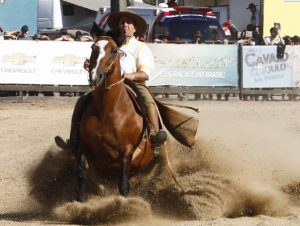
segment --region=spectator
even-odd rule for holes
[[[42,34],[40,38],[40,40],[46,41],[51,40],[48,35]]]
[[[29,35],[29,27],[26,25],[24,25],[23,27],[22,25],[21,32],[18,37],[17,39],[20,40],[32,40],[32,39]]]
[[[163,31],[163,34],[158,36],[158,39],[155,39],[155,42],[158,43],[168,43],[170,38],[169,39],[169,35],[168,31]]]
[[[265,46],[266,45],[275,45],[282,44],[284,45],[285,43],[282,37],[280,36],[278,28],[274,27],[273,26],[270,30],[270,36],[268,36],[264,37]]]
[[[210,40],[205,41],[205,43],[210,44],[222,44],[223,42],[218,35],[218,32],[216,27],[214,27],[210,29]]]
[[[47,35],[41,34],[37,34],[39,33],[35,34],[32,38],[32,39],[37,41],[40,40],[50,40],[50,39]]]
[[[293,43],[292,39],[289,35],[285,35],[284,37],[283,35],[283,39],[286,45],[292,45]]]
[[[0,31],[1,35],[0,33],[0,39],[4,39],[3,36],[2,32],[3,34],[3,30],[1,26],[0,27]]]
[[[142,42],[145,42],[145,37],[146,36],[142,35],[138,37],[138,40]]]
[[[243,38],[237,41],[237,43],[244,45],[253,46],[255,45],[255,42],[253,38],[245,35],[243,33]],[[244,32],[246,32],[245,30]]]
[[[93,37],[91,36],[86,33],[82,33],[81,31],[77,31],[75,35],[75,41],[93,41]]]
[[[253,39],[255,43],[255,45],[262,45],[266,44],[264,42],[264,40],[261,34],[256,30],[255,31],[254,30],[252,34],[253,38]]]
[[[40,40],[41,36],[40,34],[36,34],[31,38],[34,40]]]
[[[56,38],[55,41],[74,41],[74,39],[67,33],[67,29],[66,28],[62,28],[60,31],[60,37]]]
[[[291,39],[293,44],[295,45],[299,45],[300,43],[300,37],[296,35],[294,35]]]
[[[259,33],[255,26],[254,26],[250,24],[248,25],[246,30],[242,32],[241,37],[242,39],[237,42],[243,45],[264,45],[264,40],[262,36]]]
[[[174,7],[178,6],[178,3],[177,5],[176,0],[171,0],[167,2],[168,7]]]
[[[232,40],[237,40],[237,35],[238,31],[236,27],[232,22],[231,20],[229,20],[225,21],[222,25],[222,27],[224,31],[227,38],[227,39]]]
[[[247,8],[248,9],[250,10],[252,15],[251,16],[250,24],[256,27],[257,31],[260,25],[260,13],[258,9],[257,10],[257,5],[253,4],[255,3],[250,3]]]
[[[12,32],[5,31],[3,37],[4,35],[4,40],[17,40],[18,36],[20,33],[20,31],[10,31]]]
[[[199,44],[203,43],[202,36],[201,32],[199,31],[195,31],[193,35],[193,39],[191,43],[198,44]]]
[[[163,35],[159,37],[161,39],[162,43],[168,43],[169,39],[169,35],[165,33]]]
[[[0,40],[4,40],[3,31],[2,27],[0,25]]]
[[[177,36],[176,36],[174,40],[170,41],[173,43],[178,44],[184,44],[185,42],[181,40],[181,37]]]
[[[285,46],[285,42],[283,38],[281,37],[279,33],[279,29],[276,27],[272,27],[270,30],[270,36],[268,36],[264,37],[264,41],[265,45],[277,45],[277,59],[278,57],[280,59],[284,57]],[[271,100],[273,99],[273,95],[272,94],[270,95],[265,95],[264,99],[267,100]]]

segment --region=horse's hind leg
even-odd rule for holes
[[[86,189],[87,171],[88,167],[86,158],[82,151],[81,149],[77,157],[77,170],[76,172],[77,176],[78,188],[76,200],[80,202],[84,202],[86,199]]]

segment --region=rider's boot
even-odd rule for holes
[[[167,133],[163,130],[159,128],[159,117],[158,112],[155,105],[153,104],[148,104],[147,107],[147,116],[150,123],[150,132],[149,137],[153,147],[160,147],[166,141],[167,137]]]
[[[65,143],[66,143],[66,149],[69,150],[76,156],[77,150],[78,145],[79,141],[80,119],[82,117],[77,117],[76,112],[76,110],[74,110],[72,118],[71,125],[70,135],[69,139],[67,139]]]
[[[82,114],[82,105],[77,103],[74,109],[72,117],[71,124],[70,137],[65,142],[60,136],[56,136],[55,138],[55,142],[57,146],[65,150],[67,150],[76,155],[77,151],[77,147],[79,142],[80,132],[80,122]]]
[[[77,151],[80,137],[80,123],[84,110],[90,102],[92,98],[92,92],[89,92],[79,98],[76,103],[72,116],[71,123],[70,138],[65,141],[60,137],[58,136],[55,137],[55,141],[57,145],[58,146],[63,149],[71,151],[74,155],[77,155]]]
[[[75,155],[77,152],[78,139],[74,136],[70,135],[70,138],[65,141],[66,140],[63,140],[60,136],[56,136],[55,139],[55,141],[56,145],[62,149],[69,151]]]

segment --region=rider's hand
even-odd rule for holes
[[[88,71],[89,69],[90,64],[90,60],[88,59],[87,59],[84,61],[83,68]]]
[[[125,74],[125,76],[124,77],[128,79],[133,81],[135,77],[136,76],[132,73],[128,73],[130,74]]]

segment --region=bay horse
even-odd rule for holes
[[[119,176],[118,188],[121,195],[126,196],[129,194],[130,186],[129,181],[130,177],[143,169],[147,168],[153,159],[154,151],[146,133],[146,129],[144,117],[136,111],[136,107],[133,102],[124,83],[124,78],[122,77],[120,63],[120,54],[116,44],[110,37],[102,36],[92,45],[92,50],[90,58],[89,73],[90,79],[95,86],[91,102],[84,111],[80,124],[80,135],[78,157],[78,163],[79,201],[84,201],[85,197],[84,191],[88,165],[93,165],[98,171],[107,175],[112,175]]]

